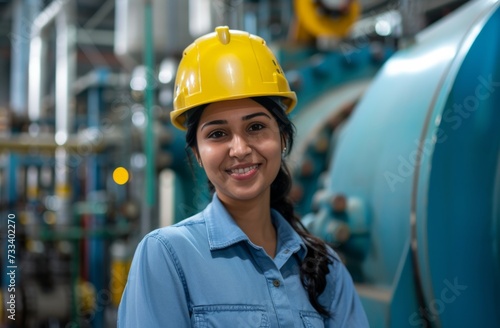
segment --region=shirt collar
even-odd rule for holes
[[[250,241],[247,235],[239,227],[218,198],[216,193],[213,194],[212,201],[203,212],[203,214],[206,224],[210,250],[215,250],[227,247],[242,241]],[[305,256],[307,251],[305,244],[299,235],[283,217],[278,211],[271,209],[271,213],[273,222],[277,231],[278,240],[277,251],[277,255],[282,250],[295,253],[297,251],[299,256],[302,260]]]

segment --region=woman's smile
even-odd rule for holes
[[[232,177],[238,180],[246,180],[252,178],[257,172],[259,167],[258,163],[253,165],[240,165],[236,167],[227,170],[228,174]]]

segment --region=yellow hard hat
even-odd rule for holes
[[[296,94],[292,91],[276,58],[263,39],[247,32],[231,30],[226,26],[216,27],[215,32],[213,32],[198,38],[184,50],[183,57],[178,67],[174,92],[173,110],[170,114],[173,125],[182,130],[187,130],[184,125],[186,118],[184,114],[191,109],[201,105],[227,100],[263,96],[280,96],[288,114],[293,109],[297,101]]]

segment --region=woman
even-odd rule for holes
[[[292,149],[294,129],[286,114],[295,106],[296,99],[275,57],[260,37],[218,26],[215,32],[199,38],[185,50],[176,78],[174,109],[171,114],[173,125],[186,131],[187,145],[207,174],[213,194],[212,202],[200,213],[175,225],[153,231],[144,238],[137,248],[119,311],[118,327],[368,327],[367,320],[349,274],[335,253],[320,240],[307,233],[294,213],[288,195],[291,185],[291,176],[282,158]]]

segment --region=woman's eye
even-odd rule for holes
[[[252,131],[256,131],[260,130],[264,128],[264,125],[259,123],[255,123],[255,124],[250,125],[249,130]]]
[[[225,136],[225,133],[221,131],[215,131],[211,133],[208,136],[208,138],[216,139]]]

